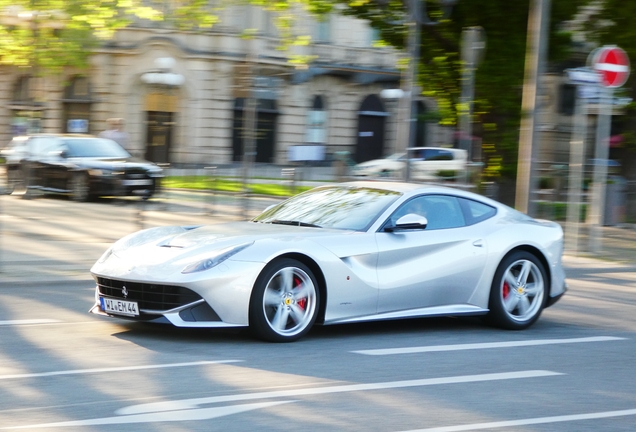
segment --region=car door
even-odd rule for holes
[[[482,230],[479,225],[471,225],[467,223],[459,198],[449,195],[423,195],[410,200],[397,209],[386,224],[394,224],[397,219],[406,214],[415,213],[426,217],[428,221],[426,229],[397,230],[392,232],[380,230],[376,235],[379,252],[378,264],[379,298],[378,313],[387,313],[439,306],[466,304],[471,296],[483,272],[487,250]]]
[[[65,183],[61,182],[60,175],[67,170],[66,166],[67,164],[66,159],[62,157],[62,153],[65,149],[61,140],[53,137],[42,138],[38,145],[39,149],[38,164],[38,176],[40,179],[42,188],[59,192],[65,189]]]
[[[44,137],[31,137],[28,142],[29,154],[25,161],[25,181],[29,188],[45,188],[47,183],[45,172],[46,170],[46,156],[48,151],[48,147],[50,143],[48,138]]]

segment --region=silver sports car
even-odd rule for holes
[[[90,270],[96,282],[95,303],[90,312],[126,319],[169,323],[181,327],[248,327],[261,339],[280,342],[293,341],[305,335],[315,323],[330,324],[444,315],[484,315],[489,322],[506,329],[523,329],[536,322],[544,307],[550,306],[564,294],[566,287],[562,265],[563,231],[557,223],[534,219],[497,202],[469,192],[439,186],[386,182],[354,182],[322,186],[295,196],[268,209],[251,221],[199,226],[167,226],[143,230],[124,237],[109,248]]]

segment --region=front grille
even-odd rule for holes
[[[135,168],[130,167],[126,167],[124,170],[124,179],[133,180],[147,179],[150,178],[146,170],[140,168],[134,167]]]
[[[98,277],[97,283],[100,294],[106,296],[125,300],[136,301],[141,310],[165,311],[189,304],[203,298],[189,289],[179,286],[132,282],[117,280],[106,278]],[[128,294],[124,296],[124,285]]]

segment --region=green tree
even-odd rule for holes
[[[59,73],[65,66],[86,67],[90,52],[104,39],[110,38],[116,30],[129,24],[134,16],[149,19],[161,19],[161,13],[149,7],[143,6],[140,0],[0,0],[0,64],[23,67],[32,66],[37,74]]]
[[[494,176],[501,175],[512,178],[516,173],[522,90],[525,61],[529,0],[458,0],[447,19],[441,19],[442,13],[439,7],[439,1],[425,0],[429,16],[439,24],[422,26],[418,80],[425,96],[436,98],[442,118],[441,124],[455,125],[458,117],[462,65],[460,43],[462,30],[467,27],[478,26],[484,28],[487,40],[485,58],[476,71],[475,92],[475,123],[476,134],[482,135],[485,155],[488,161],[487,174]],[[404,24],[407,15],[406,0],[363,0],[355,1],[339,0],[341,4],[346,6],[343,13],[369,20],[374,27],[379,29],[384,40],[388,43],[399,48],[404,48],[407,32]],[[567,58],[571,44],[570,35],[560,30],[562,22],[572,18],[579,7],[590,0],[552,0],[550,23],[549,60],[554,63]]]

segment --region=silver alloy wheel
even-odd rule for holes
[[[271,329],[279,335],[287,337],[294,336],[300,333],[312,324],[317,301],[316,288],[310,276],[304,271],[297,267],[283,267],[270,278],[265,287],[263,298],[263,308],[265,320]]]
[[[81,202],[87,201],[89,196],[89,190],[88,177],[83,173],[77,173],[73,175],[71,187],[72,195],[73,200]]]
[[[522,323],[530,320],[536,316],[541,310],[543,303],[545,290],[543,276],[541,271],[535,263],[527,259],[519,259],[511,264],[504,272],[500,285],[499,293],[504,311],[511,320]]]

